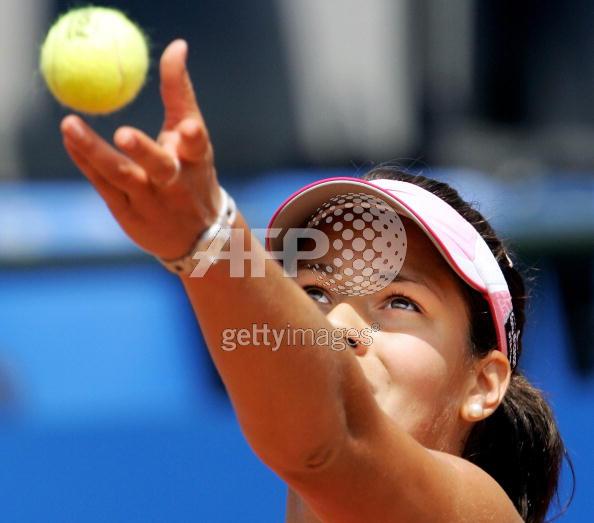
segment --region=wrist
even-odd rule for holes
[[[235,221],[237,211],[235,203],[232,197],[219,185],[219,208],[215,218],[211,224],[201,231],[189,252],[182,256],[174,259],[165,259],[157,256],[158,261],[168,269],[169,271],[179,275],[191,275],[201,259],[200,253],[207,258],[210,265],[214,264],[218,261],[217,256],[229,239],[231,227]]]

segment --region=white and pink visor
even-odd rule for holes
[[[320,205],[338,195],[353,193],[362,193],[379,198],[389,205],[399,214],[414,221],[423,230],[459,277],[474,289],[480,292],[488,302],[494,323],[499,349],[507,356],[513,369],[516,365],[518,337],[509,288],[497,261],[486,243],[476,229],[452,207],[436,195],[412,183],[386,179],[369,181],[351,177],[337,177],[320,180],[308,185],[291,195],[275,212],[267,228],[281,228],[281,234],[273,238],[266,238],[266,249],[271,251],[282,249],[282,239],[289,228],[302,226]]]

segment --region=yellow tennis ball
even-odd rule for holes
[[[75,110],[91,114],[108,114],[121,108],[133,100],[144,84],[149,64],[149,55],[147,41],[142,31],[121,12],[115,9],[100,7],[85,7],[74,9],[59,17],[50,29],[41,48],[40,65],[41,71],[50,91],[59,102]]]

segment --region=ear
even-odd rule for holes
[[[507,358],[500,350],[492,350],[488,355],[476,362],[470,374],[465,394],[460,409],[460,415],[465,421],[476,422],[489,416],[494,412],[501,402],[508,387],[511,377],[511,368]]]

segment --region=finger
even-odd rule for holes
[[[180,123],[178,127],[180,139],[177,148],[177,153],[181,159],[187,162],[196,163],[211,163],[214,161],[212,147],[207,130],[202,121],[195,118],[187,118]]]
[[[86,159],[87,164],[93,167],[94,171],[110,184],[129,194],[139,193],[147,187],[147,178],[142,168],[124,155],[119,152],[99,136],[76,115],[70,115],[62,120],[61,129],[64,137],[68,139],[70,147]]]
[[[128,196],[124,193],[110,184],[89,164],[87,160],[75,147],[68,138],[64,138],[64,145],[69,155],[75,164],[95,188],[112,212],[116,214],[129,207],[130,202]]]
[[[186,67],[188,48],[187,43],[183,40],[179,39],[172,42],[165,50],[160,61],[161,95],[165,110],[165,117],[164,130],[171,130],[186,117],[193,116],[202,119],[190,77]]]
[[[144,170],[148,179],[157,185],[163,185],[168,183],[180,172],[180,164],[177,157],[140,130],[129,127],[122,127],[115,132],[114,141],[119,148],[129,157]]]

